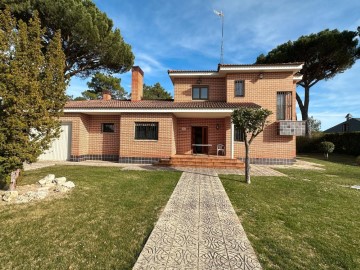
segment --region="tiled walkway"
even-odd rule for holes
[[[234,210],[216,172],[210,169],[188,169],[181,177],[172,195],[138,259],[133,269],[152,269],[156,270],[171,269],[204,269],[208,270],[215,269],[261,269],[259,262]]]

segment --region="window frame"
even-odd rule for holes
[[[134,122],[134,140],[139,140],[144,141],[142,140],[151,141],[158,141],[159,133],[159,122],[145,122],[141,121],[143,122]],[[142,128],[141,127],[145,128],[144,132],[144,136],[140,133],[137,132],[141,132],[138,128]],[[155,127],[155,130],[152,131],[145,127]],[[156,135],[154,136],[149,136],[151,135]]]
[[[293,92],[291,91],[277,91],[276,94],[276,119],[277,121],[286,120],[292,120],[293,116],[293,109],[292,105],[293,101]],[[282,100],[283,104],[279,104],[279,96],[283,96]]]
[[[101,123],[101,129],[102,133],[115,133],[115,123]],[[113,127],[109,129],[105,128],[106,124],[107,125],[111,125]]]
[[[234,96],[237,97],[245,97],[245,80],[235,80],[234,83]],[[237,95],[237,91],[235,90],[237,90],[236,86],[238,82],[242,82],[242,95]]]
[[[209,100],[209,86],[207,85],[193,85],[192,88],[192,100]],[[199,90],[199,98],[195,98],[194,95],[194,88],[198,88]],[[207,98],[202,98],[202,89],[206,89],[205,88],[207,89]]]
[[[245,142],[244,132],[241,132],[240,129],[239,129],[234,126],[234,142]]]

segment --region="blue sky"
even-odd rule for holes
[[[216,69],[220,59],[221,23],[220,18],[213,13],[214,9],[223,11],[225,15],[224,32],[224,63],[234,64],[245,64],[254,63],[259,54],[266,53],[278,45],[290,40],[295,40],[300,36],[318,32],[327,28],[334,29],[355,31],[360,24],[360,0],[305,0],[301,1],[283,0],[262,1],[258,0],[145,0],[126,1],[122,0],[95,0],[96,5],[114,21],[115,27],[119,28],[126,42],[131,45],[135,56],[135,65],[139,65],[145,72],[144,82],[151,85],[160,82],[165,89],[173,93],[173,87],[167,73],[167,69],[190,69],[201,70]],[[321,120],[323,130],[343,121],[347,112],[360,119],[360,59],[352,68],[330,80],[318,83],[311,90],[309,115]],[[87,89],[86,80],[73,77],[67,91],[69,95],[80,96],[81,92]],[[120,77],[122,86],[130,93],[131,87],[131,73],[114,75]],[[303,94],[302,88],[298,87],[299,95]],[[301,119],[300,113],[297,119]]]

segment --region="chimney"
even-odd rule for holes
[[[107,90],[103,90],[102,95],[103,98],[102,99],[106,101],[113,99],[112,98],[110,93],[111,92]]]
[[[132,69],[132,86],[131,101],[139,101],[142,99],[143,95],[143,79],[144,73],[140,67],[138,66],[134,66]]]

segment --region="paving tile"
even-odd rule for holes
[[[166,270],[187,269],[191,270],[234,269],[252,270],[262,268],[249,241],[215,170],[192,168],[184,171],[176,187],[137,261],[133,269],[162,269]]]

